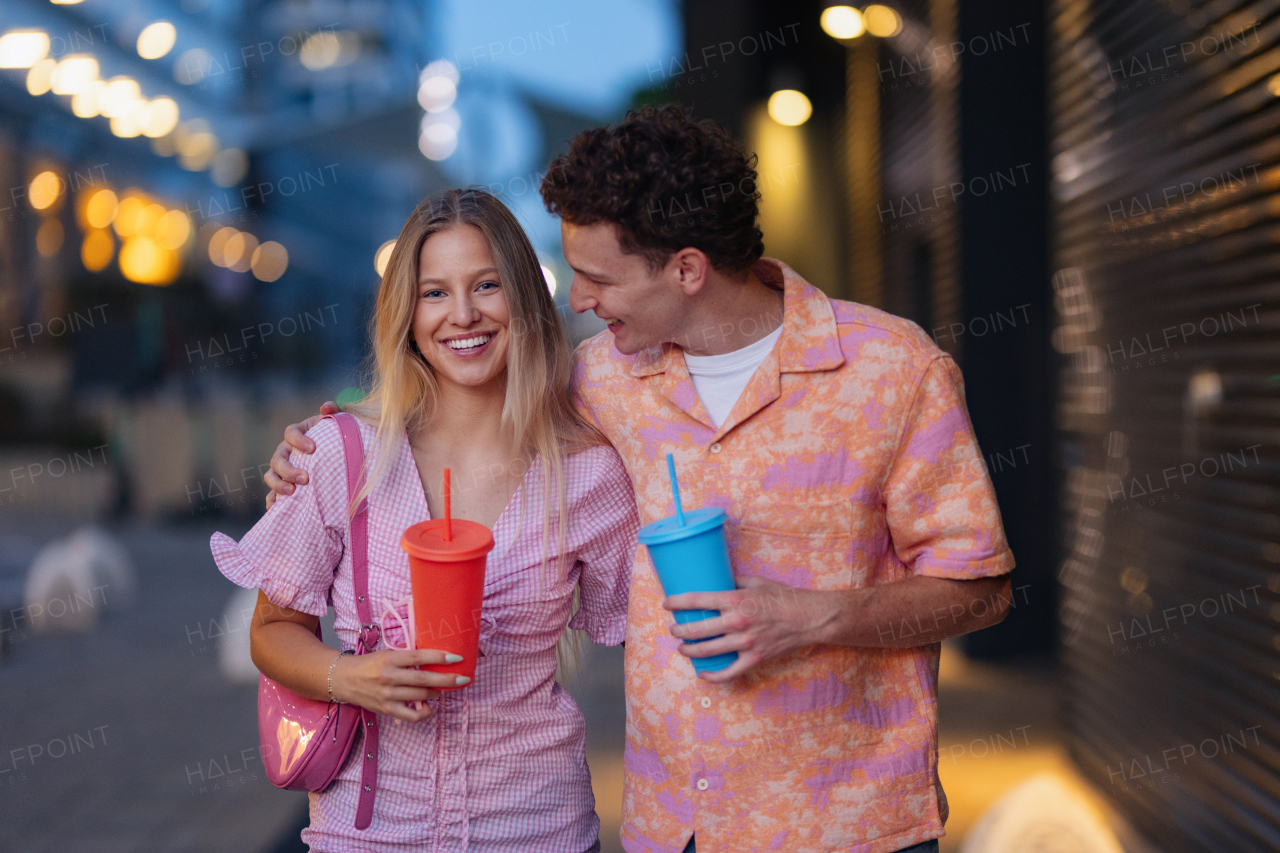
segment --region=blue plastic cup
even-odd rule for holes
[[[685,525],[681,527],[676,516],[665,518],[642,527],[638,535],[639,542],[646,546],[664,592],[668,597],[689,592],[716,592],[736,590],[724,528],[728,516],[722,508],[706,507],[684,513]],[[691,658],[695,672],[722,670],[738,659],[737,651],[704,658]],[[719,610],[674,610],[676,623],[685,624],[719,616]],[[704,642],[715,637],[685,642]]]

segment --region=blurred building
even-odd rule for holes
[[[575,131],[620,116],[644,81],[645,64],[676,50],[680,21],[669,3],[595,10],[574,2],[485,4],[388,0],[349,4],[176,0],[148,2],[14,0],[0,8],[0,176],[7,188],[0,233],[0,439],[26,448],[12,451],[30,465],[62,448],[104,445],[118,482],[76,508],[90,516],[114,507],[150,515],[252,514],[262,498],[261,469],[283,426],[360,381],[367,321],[386,256],[408,213],[430,192],[451,185],[483,184],[502,197],[524,222],[544,263],[549,288],[568,278],[559,253],[559,226],[544,212],[537,189],[548,160]],[[21,500],[29,506],[64,506],[66,490],[26,487]],[[562,313],[576,339],[598,331],[594,318],[579,318],[565,307]],[[615,32],[630,33],[624,44],[606,46]]]
[[[1277,219],[1280,21],[1269,4],[1232,3],[1210,6],[1147,1],[1110,6],[1062,0],[1051,4],[1055,347],[1062,369],[1056,417],[1066,484],[1063,505],[1063,657],[1068,667],[1067,716],[1075,759],[1131,820],[1170,851],[1260,851],[1280,849],[1280,755],[1277,751],[1280,590],[1276,435],[1280,381],[1276,318]]]

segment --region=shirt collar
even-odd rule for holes
[[[782,373],[814,372],[835,369],[846,361],[840,347],[835,317],[828,297],[807,282],[782,261],[762,257],[752,269],[766,285],[784,290],[784,311],[782,333],[778,343],[779,368]],[[665,373],[682,351],[677,344],[667,343],[638,353],[630,372],[632,376],[641,377]]]

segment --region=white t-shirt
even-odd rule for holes
[[[747,346],[725,354],[709,356],[694,356],[684,353],[686,365],[696,391],[717,428],[725,420],[746,387],[751,377],[781,337],[782,325],[773,331],[765,337]]]

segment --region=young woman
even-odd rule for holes
[[[211,547],[220,571],[240,586],[259,589],[259,609],[251,627],[252,656],[260,671],[302,696],[348,702],[379,714],[378,783],[372,825],[354,829],[361,767],[357,748],[329,789],[311,796],[311,823],[301,836],[313,851],[424,850],[579,853],[599,849],[598,824],[584,749],[584,717],[555,679],[558,646],[568,627],[584,630],[598,644],[623,641],[626,601],[638,525],[632,486],[617,453],[577,414],[569,400],[569,350],[535,252],[511,211],[483,190],[447,190],[424,201],[405,222],[383,277],[374,317],[372,394],[349,411],[357,415],[366,451],[366,485],[353,501],[347,493],[340,429],[327,419],[308,432],[317,449],[292,461],[307,472],[306,483],[277,501],[240,543],[215,533]],[[340,656],[313,636],[316,622],[333,603],[337,637],[350,650],[358,630],[349,543],[349,508],[368,495],[369,588],[375,614],[410,593],[408,557],[398,543],[407,526],[443,514],[442,470],[453,471],[452,514],[490,526],[496,543],[488,558],[475,680],[460,690],[441,692],[455,677],[417,670],[418,664],[446,662],[442,651],[383,648],[406,645],[405,633],[389,618],[377,652]]]

